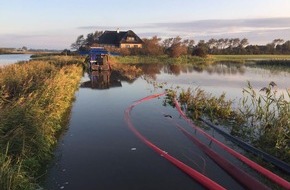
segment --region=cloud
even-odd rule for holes
[[[284,39],[285,41],[290,40],[290,17],[288,18],[266,18],[244,19],[224,19],[198,20],[186,22],[173,22],[151,23],[143,23],[132,25],[126,25],[112,26],[114,25],[102,26],[98,25],[82,26],[72,29],[56,30],[37,32],[30,32],[18,34],[4,34],[0,32],[0,46],[5,47],[20,47],[25,46],[33,48],[46,48],[51,49],[55,48],[60,49],[69,48],[70,44],[74,42],[78,35],[85,33],[90,33],[96,31],[115,30],[119,27],[121,31],[128,30],[132,30],[142,38],[150,38],[155,35],[163,39],[171,37],[179,36],[185,39],[194,39],[196,42],[200,40],[208,40],[211,38],[247,38],[251,44],[266,44],[271,42],[275,39],[280,38]]]
[[[162,33],[166,35],[159,37],[169,37],[180,36],[184,38],[192,38],[196,40],[207,40],[211,38],[249,38],[250,43],[257,44],[265,44],[270,42],[274,39],[279,38],[286,40],[290,40],[290,18],[257,18],[255,19],[229,19],[223,20],[219,19],[205,20],[201,20],[186,22],[178,22],[156,23],[147,24],[146,29],[150,28],[153,31],[163,31],[159,33]]]
[[[86,26],[78,27],[78,29],[84,29],[93,31],[96,30],[115,30],[119,27],[121,31],[122,30],[134,30],[139,36],[149,38],[155,35],[162,38],[167,38],[171,37],[180,36],[183,38],[191,38],[196,40],[215,38],[249,38],[250,43],[265,44],[270,42],[276,38],[281,38],[285,40],[290,40],[290,18],[255,18],[253,19],[222,19],[200,20],[185,22],[174,22],[152,23],[147,23],[133,26]]]

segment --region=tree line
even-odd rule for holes
[[[191,39],[182,39],[181,37],[177,36],[173,38],[168,38],[164,39],[154,36],[150,38],[143,38],[143,48],[129,48],[131,49],[123,48],[122,49],[116,48],[110,48],[107,50],[118,52],[123,55],[150,55],[154,56],[163,55],[168,55],[171,57],[178,57],[184,55],[193,55],[202,57],[206,57],[208,54],[219,55],[228,55],[261,54],[290,54],[290,40],[286,41],[282,39],[275,39],[271,42],[265,45],[250,45],[247,38],[239,39],[241,38],[222,38],[218,39],[212,38],[207,41],[203,40],[198,41],[198,43]],[[96,31],[93,33],[89,33],[86,37],[83,35],[78,36],[75,42],[71,44],[71,48],[79,51],[88,49],[91,45],[98,45],[98,39],[103,33],[103,31]]]

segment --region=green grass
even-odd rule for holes
[[[279,61],[283,60],[289,63],[290,59],[290,55],[209,55],[205,58],[203,58],[196,56],[182,56],[178,58],[172,58],[166,55],[161,55],[163,56],[120,56],[112,58],[117,62],[121,63],[140,64],[138,63],[148,64],[153,63],[174,64],[199,64],[221,62],[225,62],[244,63],[248,62],[267,61]]]
[[[38,178],[42,175],[42,169],[46,162],[51,159],[53,148],[57,141],[57,135],[66,125],[75,91],[82,75],[82,68],[73,57],[67,58],[60,58],[54,57],[51,61],[35,60],[26,63],[7,66],[0,69],[0,144],[0,189],[6,190],[23,189],[37,189]]]
[[[166,55],[161,55],[163,56],[120,56],[112,58],[117,62],[120,63],[138,64],[142,63],[143,64],[161,63],[168,64],[187,64],[202,63],[206,61],[206,59],[204,58],[199,57],[195,56],[183,56],[176,58],[172,58]]]
[[[251,61],[254,62],[264,60],[290,60],[290,55],[212,55],[210,56],[212,60],[213,61],[217,62],[228,61],[233,61],[243,63]]]

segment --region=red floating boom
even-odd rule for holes
[[[143,142],[149,147],[169,161],[191,177],[202,185],[206,188],[209,189],[224,190],[225,188],[208,178],[195,170],[169,154],[155,145],[147,139],[140,133],[135,128],[130,118],[130,113],[133,108],[137,105],[144,101],[145,101],[164,95],[164,93],[162,94],[158,94],[150,96],[148,96],[142,99],[137,101],[125,110],[125,120],[127,123],[130,130]]]
[[[226,151],[249,166],[250,167],[260,173],[266,177],[270,180],[279,185],[285,189],[289,190],[290,188],[290,183],[279,176],[275,174],[263,167],[256,163],[239,153],[228,147],[224,144],[214,138],[193,124],[190,119],[187,118],[187,117],[181,109],[181,108],[177,100],[174,100],[176,109],[177,109],[180,114],[193,128],[201,133],[206,137],[217,144],[218,146]]]

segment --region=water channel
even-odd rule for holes
[[[49,167],[44,185],[44,189],[68,189],[72,190],[83,189],[89,190],[98,189],[116,189],[125,190],[136,189],[140,190],[145,189],[155,190],[164,189],[204,189],[199,184],[141,142],[129,129],[124,119],[124,111],[135,101],[152,94],[164,92],[165,88],[189,87],[194,88],[199,87],[214,95],[219,95],[224,92],[228,98],[238,100],[242,95],[242,88],[246,87],[249,80],[255,89],[260,89],[273,81],[278,85],[277,90],[282,91],[290,87],[290,73],[286,71],[272,70],[250,66],[230,64],[217,64],[204,68],[198,68],[191,65],[186,66],[174,65],[157,65],[140,65],[142,72],[141,76],[124,75],[119,72],[101,72],[85,73],[80,83],[80,87],[76,94],[76,99],[73,105],[68,128],[60,138],[58,145],[55,151],[55,158]],[[135,107],[131,114],[133,124],[139,132],[155,144],[183,162],[217,182],[228,189],[245,189],[209,158],[194,144],[185,137],[173,124],[176,123],[194,132],[180,116],[176,110],[170,106],[163,106],[164,97],[145,102]],[[257,174],[217,147],[211,147],[213,149],[239,167],[259,178]],[[242,151],[216,133],[215,137],[225,143],[239,151]],[[196,137],[209,146],[210,142],[201,136]],[[154,82],[162,84],[162,88],[155,87]],[[172,118],[164,117],[169,114]],[[207,132],[213,134],[212,130]]]

